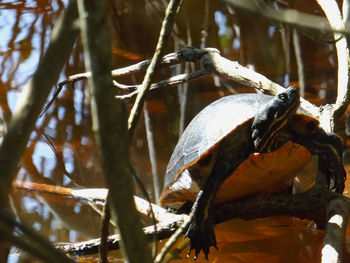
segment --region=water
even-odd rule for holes
[[[195,47],[203,46],[219,48],[223,56],[252,68],[281,85],[298,85],[298,79],[291,30],[258,17],[232,10],[222,3],[210,1],[206,18],[202,1],[184,1],[177,22],[177,32],[170,40],[167,52],[172,52],[175,46],[182,46],[188,43]],[[91,118],[88,92],[86,82],[78,82],[74,85],[65,86],[54,103],[37,122],[36,129],[32,134],[16,180],[76,188],[105,186],[96,144],[91,127]],[[3,113],[3,119],[6,123],[11,116],[24,85],[33,74],[44,51],[48,44],[51,30],[67,1],[28,1],[1,1],[0,7],[0,106]],[[323,232],[313,230],[308,226],[309,222],[287,218],[274,218],[250,221],[233,220],[216,227],[219,252],[213,250],[209,258],[215,262],[319,262]],[[171,88],[151,92],[147,98],[147,105],[157,159],[157,171],[160,176],[161,187],[166,166],[172,151],[178,139],[180,123],[187,123],[206,105],[218,98],[231,93],[253,91],[234,83],[208,77],[189,84],[185,114],[180,113],[177,89]],[[30,192],[14,189],[11,196],[11,204],[14,215],[53,242],[81,241],[99,236],[99,215],[93,208],[69,198],[36,192]],[[152,55],[158,36],[164,9],[163,3],[152,1],[116,1],[115,5],[118,15],[113,15],[113,49],[116,68],[133,64]],[[308,38],[306,32],[300,32],[300,46],[303,56],[305,80],[305,96],[313,103],[322,104],[334,101],[336,93],[336,54],[333,46]],[[131,147],[131,160],[151,197],[155,199],[144,121],[140,118]],[[79,40],[60,77],[62,81],[72,74],[84,72],[81,42]],[[134,77],[117,79],[122,83],[133,84],[142,80],[143,74],[138,74]],[[26,257],[13,249],[9,262],[21,262]],[[161,70],[157,80],[175,74],[175,67]],[[200,33],[203,28],[208,28],[208,36],[203,40]],[[119,253],[113,253],[114,258],[120,258]],[[201,257],[197,262],[203,262]]]

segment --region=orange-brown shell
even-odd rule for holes
[[[239,94],[225,97],[216,101],[205,108],[191,121],[181,137],[169,161],[162,194],[160,200],[161,205],[168,205],[195,200],[201,186],[209,174],[216,157],[217,147],[228,134],[236,136],[237,148],[232,154],[243,150],[250,141],[251,132],[250,127],[252,120],[258,110],[259,106],[264,104],[272,98],[272,96],[257,94]],[[224,182],[218,191],[215,202],[223,202],[250,195],[276,192],[288,188],[299,170],[311,160],[311,153],[305,147],[289,141],[275,151],[267,153],[247,153],[247,157]],[[300,109],[303,113],[297,113],[292,123],[292,129],[298,132],[305,133],[310,121],[316,126],[318,122],[306,114]]]

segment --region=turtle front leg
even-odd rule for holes
[[[195,250],[195,260],[202,249],[204,253],[207,259],[210,247],[217,247],[212,214],[212,207],[218,190],[227,177],[229,177],[239,164],[248,157],[253,150],[253,143],[242,140],[237,147],[236,137],[229,135],[221,142],[217,150],[218,154],[216,156],[215,162],[211,171],[200,190],[194,203],[191,210],[193,214],[193,218],[185,236],[190,239],[190,249],[188,255],[189,256],[192,250]],[[236,149],[240,149],[238,153]]]
[[[214,224],[212,218],[212,204],[215,198],[218,187],[216,180],[207,180],[206,182],[198,194],[197,198],[192,208],[191,213],[193,213],[193,218],[191,223],[184,237],[190,238],[190,246],[189,251],[187,257],[189,257],[193,249],[195,253],[194,259],[196,260],[199,253],[202,250],[207,260],[208,259],[208,255],[211,245],[217,249],[216,237],[214,230]]]
[[[319,168],[322,173],[326,175],[327,183],[329,188],[339,193],[343,192],[345,186],[346,174],[343,164],[342,160],[343,148],[342,143],[340,139],[336,134],[332,133],[327,133],[319,128],[314,134],[306,136],[296,136],[295,142],[296,142],[306,147],[313,155],[318,155],[321,160],[319,163]]]

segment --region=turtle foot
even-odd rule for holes
[[[210,221],[212,220],[206,220],[206,222],[199,223],[197,222],[192,222],[189,227],[186,233],[184,238],[187,238],[186,237],[190,239],[190,246],[189,251],[186,258],[190,257],[191,251],[194,250],[195,254],[194,259],[196,260],[201,250],[202,250],[204,254],[206,259],[208,260],[208,256],[210,247],[212,246],[216,248],[218,251],[216,240],[214,229],[214,224]]]

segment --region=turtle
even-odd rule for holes
[[[168,164],[164,181],[164,188],[161,194],[160,201],[161,206],[176,207],[185,203],[193,204],[191,210],[193,218],[184,237],[190,238],[190,245],[188,257],[193,249],[196,259],[201,250],[207,259],[210,246],[217,247],[212,216],[213,205],[253,195],[275,193],[289,188],[298,172],[309,162],[313,155],[318,156],[318,168],[326,178],[327,187],[339,193],[343,193],[346,174],[342,161],[343,147],[340,138],[334,133],[323,131],[317,119],[309,115],[300,105],[300,98],[297,88],[290,87],[275,96],[253,93],[237,94],[224,97],[213,102],[197,114],[189,124],[181,136],[172,154]]]

